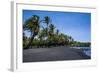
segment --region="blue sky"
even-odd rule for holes
[[[42,20],[45,16],[49,16],[51,19],[53,24],[54,24],[57,30],[58,28],[60,32],[71,36],[73,37],[75,41],[88,42],[92,41],[91,40],[91,13],[86,13],[72,12],[63,12],[49,11],[43,11],[29,10],[23,10],[23,22],[24,22],[33,15],[37,15],[40,16],[40,20]],[[29,35],[29,33],[26,34]]]

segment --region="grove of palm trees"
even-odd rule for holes
[[[83,46],[88,47],[90,46],[90,42],[82,42],[74,41],[74,38],[72,36],[64,34],[65,33],[60,32],[58,28],[57,29],[54,23],[53,25],[53,20],[48,16],[44,16],[44,17],[41,21],[40,18],[38,15],[34,15],[32,16],[23,23],[23,49],[36,48],[46,48],[60,46],[65,46],[69,47],[78,46],[82,47]],[[26,30],[27,32],[31,33],[30,37],[28,37],[25,33]]]

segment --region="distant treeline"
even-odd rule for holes
[[[90,47],[91,45],[91,43],[89,42],[80,42],[74,41],[72,45],[70,46],[81,47]]]
[[[34,47],[46,47],[61,46],[76,46],[85,47],[89,47],[91,43],[89,42],[79,42],[73,40],[75,39],[71,38],[73,37],[60,32],[59,29],[56,28],[56,27],[51,21],[50,17],[46,16],[45,15],[44,19],[40,20],[40,17],[36,15],[33,15],[33,16],[26,20],[23,25],[23,48],[26,49]],[[31,33],[31,36],[29,37],[25,34],[25,30],[26,31]],[[44,27],[40,24],[42,23],[44,25],[46,25],[46,27]]]

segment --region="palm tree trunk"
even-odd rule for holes
[[[34,34],[33,34],[28,44],[24,49],[29,49],[29,47],[30,47],[35,36]]]

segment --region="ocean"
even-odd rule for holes
[[[83,49],[83,53],[88,56],[90,57],[91,55],[91,47],[74,47],[72,48],[79,49]]]

